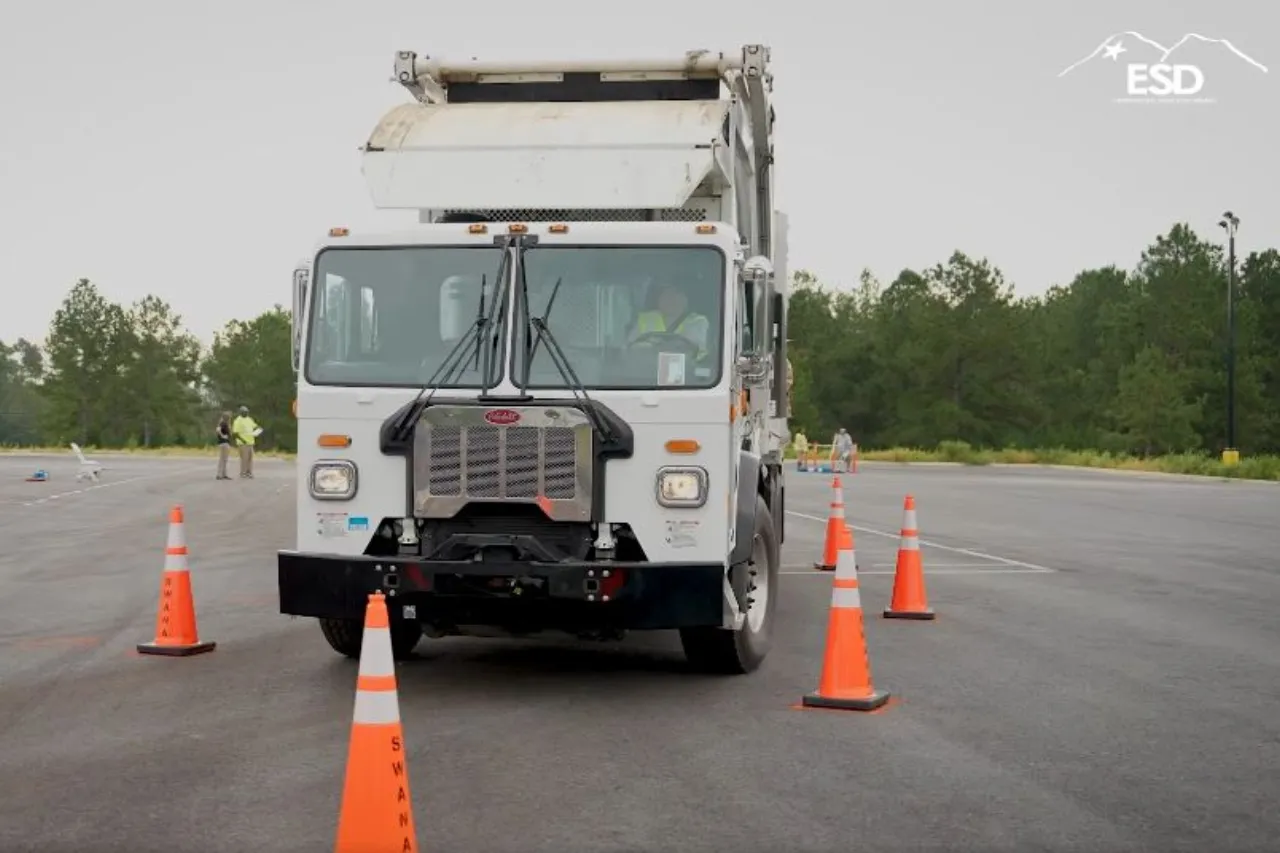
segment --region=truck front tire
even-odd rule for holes
[[[361,652],[364,626],[360,619],[339,619],[319,618],[321,631],[329,645],[338,653],[350,658],[358,660]],[[393,657],[397,660],[409,658],[422,636],[422,630],[419,622],[393,618],[389,621]]]
[[[735,589],[754,600],[746,609],[747,618],[739,630],[705,627],[682,629],[679,634],[687,660],[695,669],[721,674],[746,674],[758,669],[771,647],[780,565],[780,551],[772,515],[763,498],[757,495],[751,557],[748,562],[731,568],[730,580]]]

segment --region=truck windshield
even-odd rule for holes
[[[548,316],[548,304],[555,293],[546,324],[579,380],[588,389],[707,388],[717,384],[721,376],[723,312],[725,285],[725,256],[718,248],[705,246],[657,247],[542,246],[531,247],[524,256],[530,314],[534,317]],[[565,388],[569,385],[556,367],[551,350],[544,339],[529,362],[529,388]],[[518,381],[526,365],[524,323],[517,323],[512,376]]]
[[[496,247],[405,246],[393,247],[326,248],[317,257],[312,289],[309,336],[305,366],[306,380],[314,385],[417,386],[429,380],[462,336],[473,334],[483,286],[486,315],[498,290],[495,279],[503,251]],[[449,380],[437,383],[445,388],[479,386],[481,361],[471,354]],[[502,348],[498,349],[492,380],[497,381],[501,375]],[[505,335],[505,323],[495,331],[500,342]]]

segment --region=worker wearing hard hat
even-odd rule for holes
[[[232,431],[239,451],[240,467],[239,474],[241,478],[253,478],[253,458],[255,441],[261,430],[249,413],[248,407],[243,405],[239,407],[239,413],[232,424]]]

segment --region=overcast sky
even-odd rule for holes
[[[864,266],[886,281],[904,267],[931,266],[956,249],[992,259],[1023,294],[1036,294],[1092,265],[1134,266],[1142,249],[1176,219],[1217,240],[1217,215],[1229,207],[1241,217],[1240,250],[1280,243],[1280,6],[1276,0],[1173,2],[970,0],[881,3],[642,0],[636,3],[545,0],[541,3],[353,0],[71,1],[13,5],[0,29],[0,284],[0,339],[43,338],[53,312],[77,277],[90,277],[110,298],[128,303],[151,291],[168,300],[205,341],[226,321],[290,302],[290,269],[330,225],[365,227],[416,221],[413,213],[373,211],[364,186],[357,149],[385,110],[410,96],[389,81],[394,50],[490,58],[679,53],[694,48],[734,50],[752,40],[771,45],[777,85],[779,204],[791,214],[791,267],[811,269],[830,284],[851,286]],[[1125,35],[1116,60],[1104,53],[1059,78],[1059,73],[1126,29],[1169,48],[1186,33],[1228,39],[1266,73],[1218,45],[1189,43],[1168,58],[1200,68],[1211,104],[1122,104],[1128,61],[1155,62],[1160,51]]]

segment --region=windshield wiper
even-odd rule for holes
[[[494,245],[501,248],[502,256],[496,279],[496,292],[488,316],[488,325],[494,329],[495,333],[492,340],[486,338],[484,352],[480,353],[478,340],[477,344],[477,358],[480,363],[481,375],[481,385],[478,395],[479,399],[486,397],[489,389],[492,385],[491,376],[497,365],[494,352],[501,344],[501,336],[496,333],[502,328],[506,316],[508,296],[510,289],[508,272],[511,262],[510,239],[507,235],[494,237]]]
[[[606,420],[599,414],[584,385],[580,380],[548,326],[547,321],[562,279],[557,279],[542,317],[533,317],[528,298],[528,285],[525,270],[524,255],[529,247],[526,243],[520,242],[515,273],[519,278],[519,296],[521,316],[525,323],[524,338],[526,357],[521,374],[520,393],[525,395],[534,356],[541,342],[545,340],[552,361],[574,397],[575,402],[588,418],[601,441],[608,444],[616,440],[613,431]],[[531,332],[536,329],[538,335],[530,346]]]
[[[522,389],[529,384],[532,363],[542,342],[542,334],[541,333],[531,342],[530,335],[526,334],[524,339],[526,354],[523,372],[523,382]],[[544,322],[550,315],[563,278],[559,277],[553,287],[542,317]],[[523,294],[527,305],[527,287]],[[529,327],[526,326],[526,333]]]
[[[406,438],[410,427],[425,409],[440,386],[452,383],[472,354],[472,349],[478,364],[484,343],[489,337],[488,330],[494,326],[494,313],[501,301],[501,297],[495,297],[488,314],[485,313],[485,300],[487,285],[487,276],[482,274],[477,314],[471,329],[460,338],[435,371],[424,384],[392,428],[391,436],[394,441],[402,441]],[[502,282],[509,263],[509,253],[504,251],[496,275],[496,281]],[[481,382],[487,381],[489,348],[485,349],[485,372]]]

